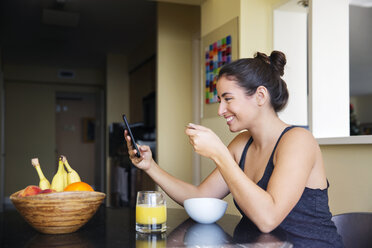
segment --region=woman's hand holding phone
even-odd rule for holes
[[[129,157],[134,165],[140,169],[145,170],[146,170],[150,167],[152,158],[152,153],[150,147],[145,145],[139,146],[138,147],[141,153],[141,156],[139,157],[136,156],[137,152],[137,150],[133,148],[131,138],[126,129],[124,132],[124,136],[127,143],[128,153],[129,153]]]
[[[150,168],[152,159],[152,153],[150,147],[145,145],[140,146],[138,145],[136,146],[137,148],[133,145],[131,137],[127,129],[124,130],[124,135],[127,145],[128,153],[132,163],[138,168],[146,171],[146,170]],[[140,151],[140,156],[137,156],[138,152],[137,153],[137,149]]]

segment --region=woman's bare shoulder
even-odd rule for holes
[[[311,132],[307,129],[302,127],[294,127],[283,136],[286,138],[292,139],[295,138],[304,138],[308,141],[316,141],[314,137]]]
[[[316,149],[318,148],[318,144],[316,140],[310,131],[302,127],[295,127],[283,135],[281,141],[278,145],[278,150],[282,147],[296,147],[301,148],[299,147],[311,149]]]

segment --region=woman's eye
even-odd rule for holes
[[[231,100],[233,98],[225,98],[224,100],[227,102]]]

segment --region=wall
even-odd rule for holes
[[[318,0],[309,1],[309,107],[310,111],[309,122],[310,129],[316,138],[349,136],[350,131],[349,128],[349,0],[330,0],[326,1]]]
[[[122,122],[122,113],[129,113],[129,74],[127,60],[125,56],[117,54],[107,54],[106,75],[106,141],[106,199],[106,203],[109,204],[110,202],[110,197],[111,193],[110,188],[111,181],[110,180],[112,176],[111,173],[111,163],[110,158],[108,155],[108,151],[109,125],[114,122]]]
[[[272,51],[273,43],[273,25],[272,27],[273,19],[273,9],[275,5],[279,2],[283,2],[283,0],[240,0],[241,7],[240,10],[240,26],[239,30],[240,34],[240,47],[239,45],[240,58],[251,57],[258,51],[266,53],[270,53]]]
[[[348,212],[372,212],[372,199],[371,195],[372,189],[372,183],[371,179],[372,171],[371,163],[372,159],[372,145],[323,145],[321,148],[323,155],[327,176],[330,184],[329,193],[329,203],[332,214],[336,214]]]
[[[289,93],[289,98],[285,109],[279,113],[279,116],[284,122],[296,125],[308,126],[308,113],[307,98],[308,90],[307,59],[307,9],[297,4],[297,0],[291,0],[286,4],[274,9],[274,18],[273,22],[274,28],[274,40],[273,50],[278,50],[285,53],[287,61],[284,74],[283,79],[286,82]]]
[[[140,67],[142,63],[155,55],[156,55],[156,33],[154,33],[154,34],[150,36],[145,40],[135,49],[128,54],[128,67],[130,72],[136,69],[139,65]]]
[[[113,122],[122,122],[122,113],[129,113],[129,73],[128,69],[127,60],[125,56],[117,54],[107,54],[106,80],[106,97],[107,101],[106,103],[107,123],[108,125]]]
[[[128,114],[130,122],[143,122],[144,120],[143,106],[142,102],[144,97],[148,96],[150,93],[155,92],[155,83],[156,79],[155,74],[156,67],[155,63],[156,61],[154,56],[148,59],[138,67],[130,72],[129,77],[130,82],[129,86],[130,96],[129,94],[130,100],[130,111]]]
[[[186,124],[192,121],[192,35],[200,30],[200,12],[199,7],[178,4],[158,3],[157,15],[158,19],[157,27],[158,31],[157,44],[157,85],[156,89],[157,95],[157,156],[159,165],[169,173],[178,178],[187,182],[192,183],[192,150],[184,131]],[[178,205],[168,198],[166,203],[171,207],[177,207]]]
[[[38,185],[39,179],[35,169],[31,166],[31,158],[39,157],[40,164],[45,176],[51,181],[56,168],[55,145],[55,97],[53,87],[49,85],[38,85],[19,82],[8,83],[5,79],[5,129],[6,127],[5,142],[6,153],[5,160],[5,196],[9,196],[13,193],[24,188],[29,185]]]

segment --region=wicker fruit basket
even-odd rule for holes
[[[9,197],[18,211],[22,216],[30,225],[41,233],[50,234],[63,234],[75,232],[91,219],[104,199],[106,195],[101,192],[77,191],[41,194],[23,197],[18,196],[19,191]]]

